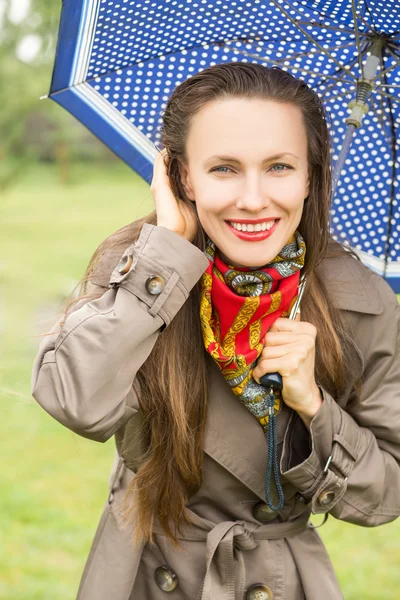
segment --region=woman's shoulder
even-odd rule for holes
[[[390,285],[379,275],[367,266],[356,256],[332,238],[330,239],[327,255],[316,268],[317,273],[323,280],[328,292],[333,298],[337,307],[343,310],[379,315],[387,310],[396,311],[400,310],[396,295]]]

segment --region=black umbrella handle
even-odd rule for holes
[[[263,375],[260,379],[261,386],[262,385],[269,389],[273,388],[273,390],[282,390],[283,386],[283,383],[282,376],[277,372],[273,373],[271,373]]]

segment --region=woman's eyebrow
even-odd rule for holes
[[[264,159],[263,162],[268,162],[272,160],[282,159],[283,157],[287,156],[291,156],[297,159],[299,159],[300,158],[296,155],[292,153],[288,152],[283,152],[285,153],[279,153],[271,156]],[[218,155],[215,155],[211,157],[205,162],[208,162],[215,159],[218,160],[240,163],[240,162],[241,161],[234,157]]]

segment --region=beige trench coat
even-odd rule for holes
[[[316,530],[307,522],[311,511],[364,526],[376,526],[394,520],[400,513],[400,376],[399,333],[400,307],[389,285],[346,252],[339,258],[323,260],[318,269],[354,337],[352,371],[355,379],[363,374],[362,403],[347,406],[352,391],[352,381],[341,398],[333,398],[322,388],[323,402],[308,431],[296,413],[284,405],[277,419],[281,476],[286,503],[278,516],[263,512],[267,448],[265,436],[256,420],[231,392],[209,356],[209,404],[205,443],[204,482],[187,506],[196,524],[184,531],[183,551],[174,550],[157,527],[156,545],[132,546],[130,531],[123,529],[118,520],[118,506],[140,460],[140,440],[136,434],[141,418],[135,374],[152,350],[160,330],[174,318],[208,264],[203,252],[166,228],[145,224],[137,242],[126,249],[123,256],[134,256],[130,270],[122,275],[117,268],[123,250],[109,256],[111,279],[107,282],[92,281],[105,287],[103,297],[79,307],[69,315],[61,334],[55,333],[43,340],[33,366],[32,395],[49,414],[74,432],[102,443],[115,434],[118,454],[109,481],[110,489],[81,582],[78,595],[79,600],[161,600],[168,597],[177,600],[322,600],[336,600],[343,597],[326,550]],[[156,294],[149,294],[147,279],[159,274],[165,281]],[[177,585],[173,591],[162,591],[155,579],[156,568],[160,584],[168,587],[168,571],[177,575]]]

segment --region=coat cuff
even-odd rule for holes
[[[135,295],[148,306],[148,311],[152,316],[159,315],[164,321],[163,329],[169,324],[187,299],[191,290],[198,281],[209,264],[204,252],[177,234],[162,226],[157,226],[145,223],[135,244],[131,244],[122,255],[121,260],[112,272],[109,283],[109,287],[120,287]]]
[[[309,434],[298,414],[294,410],[292,414],[285,433],[280,466],[282,476],[297,488],[301,494],[310,505],[313,513],[327,513],[341,499],[347,488],[347,481],[359,453],[361,437],[361,432],[359,426],[351,416],[339,406],[328,392],[319,386],[323,399],[323,403],[311,422]],[[311,448],[309,456],[304,458],[297,452],[293,450],[301,446],[296,442],[308,435]]]

